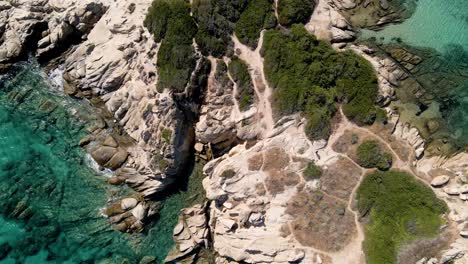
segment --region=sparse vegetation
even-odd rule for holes
[[[231,169],[228,169],[224,171],[223,172],[220,176],[222,178],[229,179],[235,176],[236,174],[236,172],[235,171]]]
[[[365,228],[366,237],[363,245],[367,258],[367,263],[371,264],[390,263],[396,263],[397,255],[400,246],[406,242],[419,238],[436,236],[439,232],[439,227],[443,222],[440,216],[448,210],[445,203],[437,198],[430,188],[426,187],[423,183],[417,181],[413,176],[403,172],[395,171],[382,172],[376,171],[366,176],[357,191],[358,208],[361,215],[369,217],[370,221]]]
[[[310,139],[314,140],[328,137],[331,131],[330,121],[336,110],[336,102],[342,103],[344,114],[352,121],[359,125],[373,124],[376,116],[376,108],[374,104],[378,91],[377,80],[373,68],[365,59],[350,51],[338,52],[331,48],[329,44],[318,40],[312,35],[308,33],[302,25],[293,25],[289,32],[281,32],[277,30],[270,30],[265,33],[262,53],[265,59],[264,68],[268,82],[274,88],[272,102],[276,116],[291,114],[297,112],[302,112],[308,121],[305,130]]]
[[[172,131],[168,129],[164,128],[161,132],[161,138],[168,143],[169,143],[172,137]]]
[[[357,151],[357,160],[358,164],[365,168],[377,168],[381,170],[387,170],[391,167],[392,163],[392,156],[390,153],[384,152],[378,142],[374,140],[367,140],[358,146]]]
[[[319,179],[322,175],[323,172],[321,168],[318,166],[317,166],[313,161],[308,163],[304,171],[303,172],[303,176],[306,181],[314,180],[315,179]]]
[[[254,89],[251,77],[247,65],[243,61],[236,57],[234,57],[229,64],[228,68],[231,76],[237,85],[237,91],[236,98],[238,101],[240,110],[243,111],[248,110],[249,106],[253,103],[254,97]]]
[[[307,23],[311,16],[315,7],[315,0],[278,0],[278,11],[279,21],[281,25],[285,26],[289,26],[296,23]]]
[[[192,40],[197,32],[197,26],[190,14],[190,8],[187,1],[182,0],[155,0],[149,10],[146,18],[144,24],[154,35],[155,40],[161,44],[158,54],[157,64],[159,76],[158,81],[158,91],[168,88],[177,92],[184,91],[196,63],[194,52],[192,45]]]
[[[250,1],[245,10],[241,14],[239,19],[236,24],[235,32],[240,41],[254,50],[257,46],[260,35],[261,30],[264,28],[270,29],[276,26],[276,18],[274,14],[273,9],[272,0],[254,0]]]

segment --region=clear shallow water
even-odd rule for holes
[[[363,38],[375,37],[378,39],[382,38],[386,41],[390,41],[395,38],[399,38],[404,42],[410,45],[433,48],[442,53],[446,51],[447,45],[460,45],[468,49],[468,1],[464,0],[418,0],[417,7],[413,15],[402,23],[389,25],[380,31],[362,30]]]
[[[414,124],[422,131],[426,138],[434,142],[440,139],[450,139],[455,149],[462,149],[468,147],[468,2],[464,0],[419,0],[414,14],[408,19],[399,24],[388,25],[379,31],[362,30],[361,40],[375,38],[376,43],[380,43],[382,48],[388,52],[388,46],[400,46],[404,49],[416,47],[424,59],[422,63],[412,70],[413,76],[424,88],[416,97],[411,87],[398,89],[397,94],[400,101],[395,104],[402,114],[402,121]],[[428,120],[437,120],[443,128],[431,135],[424,131]],[[420,104],[426,105],[427,110],[420,115]]]
[[[80,138],[85,135],[86,122],[92,122],[93,110],[86,105],[52,91],[39,70],[30,66],[22,66],[12,76],[0,78],[0,263],[121,263],[124,259],[130,263],[137,263],[145,256],[156,256],[160,263],[173,246],[172,231],[176,223],[180,209],[188,205],[187,196],[190,192],[181,192],[166,199],[159,220],[143,234],[125,234],[114,230],[100,214],[100,208],[105,206],[109,198],[122,196],[133,192],[128,188],[108,185],[105,181],[105,175],[100,175],[88,166],[86,155],[77,144]]]

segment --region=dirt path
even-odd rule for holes
[[[236,51],[240,51],[239,58],[243,60],[248,65],[250,74],[253,82],[256,95],[258,99],[256,106],[257,106],[258,115],[261,117],[261,121],[260,125],[262,138],[265,138],[268,132],[272,130],[274,126],[273,114],[269,98],[270,98],[272,92],[270,87],[268,86],[263,69],[263,59],[260,55],[260,50],[262,46],[263,42],[264,31],[262,30],[257,49],[252,50],[247,46],[241,43],[235,35],[231,36],[234,43],[234,48]],[[259,87],[260,84],[263,87]]]

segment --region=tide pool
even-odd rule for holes
[[[448,45],[460,45],[468,50],[468,2],[465,0],[452,0],[448,1],[440,0],[419,0],[415,11],[411,17],[402,23],[389,25],[379,31],[366,30],[362,29],[362,38],[366,39],[370,37],[374,37],[378,39],[383,39],[384,42],[388,42],[397,38],[401,39],[404,43],[415,46],[426,47],[433,48],[442,53],[446,52]]]
[[[162,200],[164,205],[159,218],[141,234],[127,234],[116,231],[99,212],[109,201],[133,194],[132,190],[125,186],[113,186],[106,183],[106,176],[90,168],[85,153],[78,145],[79,139],[86,135],[86,127],[93,122],[94,110],[85,102],[72,99],[50,88],[50,84],[39,68],[25,64],[17,67],[13,73],[0,77],[0,263],[32,263],[37,264],[52,263],[138,263],[145,256],[157,257],[159,263],[163,261],[166,255],[173,248],[172,232],[181,209],[190,203],[187,198],[193,185],[189,185],[185,192],[178,192]]]

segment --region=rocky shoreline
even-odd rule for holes
[[[116,171],[108,182],[115,185],[127,184],[141,195],[122,198],[109,204],[103,212],[115,229],[124,232],[141,232],[149,220],[159,212],[159,204],[151,200],[176,182],[195,151],[199,157],[210,160],[204,167],[203,187],[206,191],[206,202],[182,210],[173,235],[177,245],[165,261],[169,263],[312,263],[363,263],[362,243],[364,239],[362,218],[356,210],[355,192],[367,170],[356,165],[352,155],[335,146],[350,131],[377,140],[388,147],[394,155],[396,168],[410,172],[428,185],[432,183],[436,194],[449,205],[447,229],[458,233],[442,251],[430,256],[421,256],[419,263],[464,263],[468,257],[467,247],[468,216],[466,211],[468,157],[466,151],[447,158],[423,155],[427,146],[425,132],[401,120],[400,114],[388,105],[397,98],[396,89],[411,77],[407,74],[422,61],[416,54],[404,53],[397,61],[384,57],[370,46],[353,42],[358,34],[354,28],[360,23],[349,19],[350,10],[367,4],[388,11],[370,26],[379,26],[406,17],[394,10],[393,2],[381,1],[355,1],[319,0],[306,29],[339,50],[352,50],[370,61],[378,75],[379,89],[379,105],[385,108],[389,118],[385,125],[362,128],[350,123],[343,114],[337,116],[330,140],[310,141],[304,132],[305,119],[296,114],[274,121],[269,100],[272,90],[265,78],[261,53],[263,33],[255,50],[243,45],[233,34],[234,52],[247,63],[256,98],[247,111],[240,111],[236,94],[239,88],[226,66],[232,60],[227,57],[220,59],[196,53],[197,64],[189,84],[201,91],[199,95],[188,89],[183,92],[157,91],[158,72],[156,59],[160,46],[143,24],[150,1],[102,0],[88,0],[77,3],[58,0],[17,0],[0,2],[0,35],[4,35],[0,47],[0,69],[6,70],[9,65],[25,58],[28,52],[35,51],[34,56],[46,63],[57,56],[63,65],[64,93],[88,101],[103,117],[86,129],[91,134],[78,142],[101,167]],[[307,179],[303,174],[310,162],[318,164],[325,172],[321,179]],[[345,174],[332,168],[350,169]],[[338,177],[348,177],[346,183]]]

